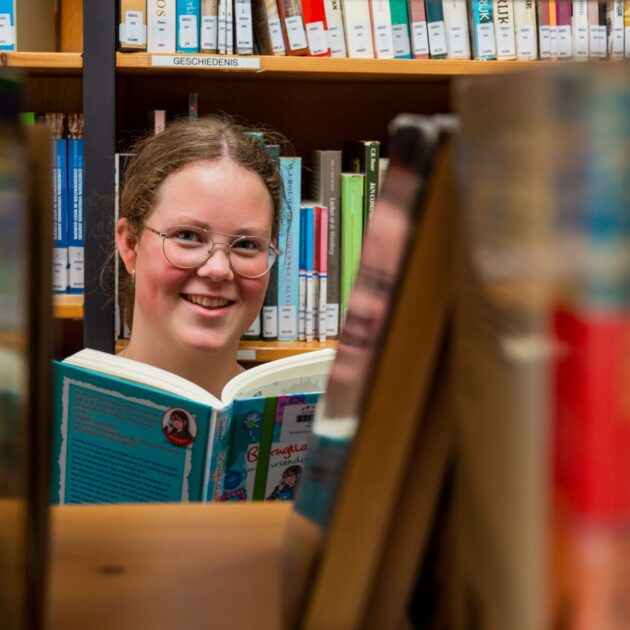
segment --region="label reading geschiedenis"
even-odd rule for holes
[[[154,67],[176,67],[199,68],[213,68],[232,69],[237,70],[241,69],[256,70],[260,69],[260,57],[239,57],[233,56],[211,57],[192,55],[155,55],[151,57],[151,65]]]

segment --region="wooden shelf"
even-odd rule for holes
[[[0,67],[8,67],[17,68],[30,71],[50,73],[66,73],[79,74],[82,72],[83,62],[81,53],[66,53],[54,52],[50,53],[34,52],[4,52],[0,54]]]
[[[366,80],[393,81],[416,80],[420,78],[447,79],[454,76],[494,74],[541,66],[539,62],[458,60],[418,60],[329,58],[260,56],[260,70],[195,67],[157,67],[152,65],[152,58],[165,56],[146,53],[116,53],[116,63],[118,70],[124,73],[163,74],[210,73],[214,76],[232,76],[236,73],[253,77],[273,77],[315,79]],[[216,59],[227,58],[220,55],[193,55],[201,58]],[[192,55],[176,55],[188,57]]]
[[[56,319],[83,319],[83,309],[84,297],[81,293],[74,295],[53,295],[53,314]]]

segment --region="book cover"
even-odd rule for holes
[[[392,17],[390,7],[390,0],[370,0],[369,3],[371,18],[374,47],[376,58],[395,58],[392,25]]]
[[[283,33],[276,0],[261,0],[263,1],[253,3],[254,14],[255,36],[257,44],[260,54],[267,55],[286,55]]]
[[[200,52],[199,38],[200,30],[201,8],[200,0],[177,0],[176,7],[176,24],[177,28],[176,37],[176,51],[180,53],[184,53],[188,54]]]
[[[497,59],[504,60],[516,59],[515,25],[514,18],[514,8],[512,0],[495,0],[494,13],[495,30],[497,54]]]
[[[119,32],[119,49],[123,51],[145,51],[147,48],[146,0],[119,0],[119,13],[120,17]]]
[[[572,0],[556,0],[556,41],[557,55],[559,59],[569,59],[573,57],[572,17]]]
[[[372,35],[370,11],[368,0],[340,0],[343,12],[344,30],[348,57],[357,58],[374,58],[374,49]]]
[[[83,114],[68,114],[68,137],[67,141],[68,163],[68,205],[69,211],[68,232],[68,293],[82,293],[84,289],[84,157]]]
[[[344,141],[342,167],[344,171],[364,174],[363,213],[363,229],[365,230],[372,216],[378,195],[379,174],[378,173],[380,153],[380,141]]]
[[[309,52],[309,56],[331,56],[325,10],[324,4],[324,0],[301,0],[304,24],[307,38]]]
[[[326,302],[327,306],[327,338],[336,339],[339,333],[340,309],[340,290],[341,214],[340,210],[341,192],[342,152],[334,150],[318,150],[313,153],[312,167],[313,175],[311,197],[328,210],[327,280]]]
[[[624,41],[625,37],[624,24],[624,0],[607,0],[607,10],[606,19],[608,43],[608,57],[612,60],[618,60],[624,58]]]
[[[287,54],[297,56],[308,55],[308,46],[304,24],[300,0],[278,0],[278,10],[285,39]]]
[[[538,58],[536,8],[534,0],[522,0],[514,3],[514,15],[516,46],[516,54],[518,60],[534,60]]]
[[[348,57],[344,30],[344,23],[341,2],[341,0],[324,0],[324,6],[328,32],[329,43],[332,57]]]
[[[573,0],[572,5],[572,24],[573,50],[574,58],[578,60],[587,60],[589,57],[589,30],[587,0]]]
[[[202,53],[216,54],[218,51],[218,0],[202,0],[201,7],[201,14],[200,47]]]
[[[413,58],[429,59],[429,45],[427,27],[426,14],[424,0],[408,0],[408,4]]]
[[[496,59],[496,46],[492,0],[471,0],[471,9],[470,14],[471,28],[474,52],[474,59]]]
[[[471,55],[468,25],[468,16],[466,0],[443,0],[443,12],[446,32],[447,52],[448,59],[470,59]]]
[[[259,366],[237,376],[226,385],[219,400],[193,383],[166,371],[122,357],[87,349],[54,364],[54,413],[53,502],[61,504],[81,503],[141,502],[224,500],[234,490],[236,478],[247,462],[247,449],[233,443],[241,417],[251,431],[262,426],[262,417],[256,419],[243,409],[269,410],[277,419],[283,395],[299,396],[316,395],[323,390],[334,351],[327,350],[291,357]],[[285,427],[285,433],[273,444],[276,449],[291,448],[296,436]],[[253,498],[244,491],[237,498]]]
[[[278,339],[284,341],[298,341],[299,258],[300,224],[301,178],[301,157],[280,157],[280,167],[284,191],[282,212],[283,220],[280,226],[278,248],[283,252],[277,261],[278,269]]]
[[[364,185],[365,175],[354,173],[341,173],[341,208],[342,220],[341,279],[340,311],[342,320],[344,319],[357,271],[360,258],[363,232]]]
[[[252,55],[254,51],[253,24],[252,7],[252,0],[234,0],[234,13],[235,35],[235,41],[236,45],[235,50],[236,54],[243,55]]]
[[[176,49],[176,0],[147,0],[147,51],[150,53],[175,53]]]
[[[390,7],[395,58],[404,59],[408,59],[412,57],[411,52],[411,41],[409,29],[409,18],[407,0],[389,0]]]
[[[429,48],[431,58],[440,59],[446,58],[448,50],[447,45],[443,6],[441,0],[426,0],[426,13],[428,34]]]

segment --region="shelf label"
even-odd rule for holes
[[[345,37],[342,25],[328,25],[328,33],[331,52],[331,56],[336,57],[346,57],[346,52]]]
[[[298,319],[297,310],[294,305],[287,305],[279,307],[279,336],[282,337],[289,338],[293,337],[297,338],[298,332],[298,328],[297,323]]]
[[[428,35],[430,51],[431,56],[446,55],[448,51],[447,46],[445,23],[441,21],[432,21],[428,23]]]
[[[202,50],[214,51],[218,51],[218,20],[217,16],[203,16],[201,26],[201,46]]]
[[[10,14],[0,14],[0,46],[14,46],[13,26],[11,24],[11,18]]]
[[[269,18],[268,23],[271,42],[273,52],[284,54],[285,52],[284,39],[281,25],[280,18],[276,17],[277,18]]]
[[[239,69],[256,70],[260,69],[260,57],[244,57],[228,56],[212,57],[193,55],[153,55],[151,58],[151,67],[158,67],[218,68],[229,69]]]
[[[181,48],[198,48],[198,33],[197,16],[193,15],[181,15],[179,19],[179,44]]]
[[[588,27],[581,26],[574,29],[574,53],[576,59],[587,59],[589,55],[589,44]]]
[[[120,25],[122,30],[124,30],[124,40],[122,35],[120,40],[127,45],[146,45],[146,27],[144,23],[144,12],[140,11],[127,11],[125,14],[125,19],[124,23]]]
[[[314,56],[326,54],[329,50],[327,34],[322,21],[318,22],[314,22],[306,24],[306,33],[308,41],[309,53]]]
[[[496,45],[494,24],[482,23],[478,23],[476,26],[477,42],[477,56],[480,58],[492,58],[496,57]]]
[[[614,59],[619,59],[623,58],[624,54],[624,26],[614,26],[610,37],[611,39],[611,57]]]
[[[360,22],[355,22],[350,25],[349,33],[350,35],[348,45],[348,53],[350,57],[367,58],[373,58],[373,50],[370,30],[370,23]]]
[[[416,57],[429,54],[428,34],[426,21],[421,21],[417,22],[413,22],[411,31],[412,35],[413,51],[414,56]]]
[[[377,58],[393,58],[395,54],[394,51],[392,28],[390,24],[382,24],[374,26],[374,44]]]
[[[515,37],[514,26],[511,22],[507,24],[498,24],[496,27],[496,37],[497,57],[500,59],[514,59],[516,55],[515,44]]]
[[[535,59],[537,54],[536,45],[536,37],[535,28],[532,26],[519,26],[516,31],[516,35],[517,53],[518,59],[525,60]]]
[[[590,54],[591,58],[605,58],[607,55],[607,33],[605,25],[590,25]]]
[[[468,32],[465,24],[455,24],[449,26],[447,30],[447,40],[448,58],[453,59],[470,59],[470,53],[468,41]]]
[[[556,35],[557,33],[556,42],[557,54],[558,58],[572,58],[572,38],[571,27],[567,25],[556,26]]]
[[[290,50],[299,50],[307,47],[306,35],[302,18],[299,14],[298,16],[289,17],[285,18],[285,23],[288,41]]]
[[[237,51],[241,54],[253,54],[253,29],[252,22],[251,3],[238,2],[235,4],[236,16]]]
[[[547,26],[539,26],[539,37],[540,55],[541,59],[551,58],[551,43],[550,28],[547,24]]]
[[[392,30],[394,45],[394,53],[396,57],[409,57],[411,54],[411,48],[408,28],[406,24],[397,24],[392,26]]]

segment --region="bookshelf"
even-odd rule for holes
[[[62,73],[81,74],[83,66],[82,53],[55,52],[5,52],[0,54],[0,67],[8,67],[17,68],[31,72]]]

